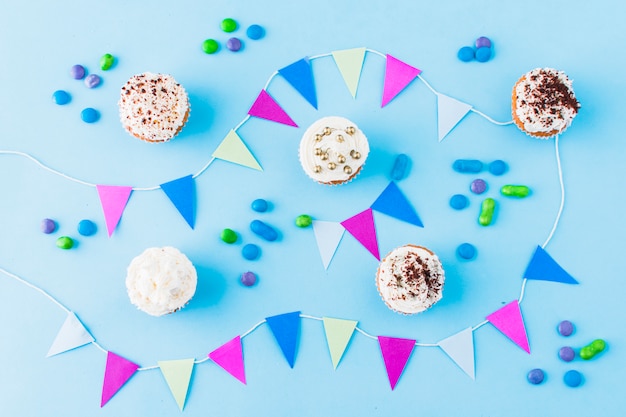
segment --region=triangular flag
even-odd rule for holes
[[[552,281],[570,284],[578,284],[578,282],[557,263],[544,249],[538,246],[532,257],[528,265],[523,277],[527,279],[536,280]]]
[[[324,328],[328,346],[334,368],[336,369],[342,357],[353,334],[356,326],[358,322],[353,320],[348,320],[324,317],[323,320]]]
[[[378,340],[392,390],[394,389],[408,361],[415,346],[415,340],[378,336]]]
[[[358,85],[360,79],[365,56],[366,48],[362,47],[363,48],[357,48],[338,51],[333,51],[332,54],[334,60],[342,76],[345,83],[354,99],[356,96]]]
[[[195,182],[192,175],[186,176],[160,185],[161,188],[193,230],[195,221],[195,199],[196,195],[195,190]]]
[[[213,157],[231,162],[251,168],[262,171],[262,168],[246,146],[238,134],[234,130],[230,130],[226,137],[222,141],[216,150],[212,154]]]
[[[266,318],[266,320],[284,356],[292,369],[294,367],[300,324],[300,311],[297,312],[287,313]]]
[[[101,400],[101,408],[105,405],[135,373],[140,366],[114,353],[109,351],[107,355]]]
[[[77,317],[73,312],[68,312],[67,316],[48,352],[47,357],[53,356],[57,354],[65,352],[92,342],[95,340],[92,336],[86,329]]]
[[[530,350],[527,335],[524,323],[518,301],[514,300],[500,309],[491,314],[486,317],[489,322],[520,347],[528,353],[530,353]]]
[[[252,116],[272,121],[295,127],[299,127],[272,97],[268,94],[266,90],[262,90],[247,113]]]
[[[472,106],[450,97],[439,93],[437,93],[438,123],[438,140],[442,141],[444,138],[468,112],[471,110]]]
[[[363,245],[376,259],[380,260],[379,250],[374,222],[372,209],[370,208],[342,222],[341,225]]]
[[[132,187],[126,186],[118,186],[96,185],[97,190],[103,211],[108,235],[110,237],[117,226],[120,220],[129,198],[132,191]]]
[[[285,78],[313,107],[317,110],[317,100],[312,69],[308,58],[304,58],[278,70],[279,74]]]
[[[423,71],[419,69],[411,66],[387,54],[386,61],[384,88],[381,107],[386,105],[394,98],[410,83]]]
[[[445,339],[441,340],[438,344],[445,353],[469,376],[473,379],[475,378],[475,370],[474,349],[473,332],[471,328],[468,328]]]
[[[181,411],[183,410],[194,365],[194,358],[189,359],[164,361],[158,361],[158,365]]]
[[[238,336],[208,354],[209,358],[233,376],[246,385],[245,367],[244,366],[242,345],[240,336]]]
[[[321,258],[325,269],[327,269],[345,232],[345,228],[340,223],[334,222],[314,220],[312,223],[314,233]]]
[[[423,224],[416,212],[407,199],[398,187],[395,182],[392,181],[386,188],[372,205],[371,208],[374,210],[398,219],[423,228]]]

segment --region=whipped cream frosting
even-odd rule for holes
[[[304,133],[300,143],[299,156],[301,164],[306,174],[315,181],[326,184],[338,184],[349,180],[355,176],[364,164],[369,152],[369,145],[366,137],[360,129],[352,122],[345,118],[332,116],[323,118],[313,123]]]
[[[166,142],[173,138],[180,130],[184,124],[189,110],[189,103],[186,91],[172,76],[147,72],[132,76],[121,89],[120,99],[118,104],[121,123],[131,135],[150,142]]]
[[[580,106],[575,97],[572,87],[572,82],[563,71],[559,71],[551,68],[537,68],[524,75],[517,83],[514,88],[515,101],[514,106],[514,115],[519,121],[524,130],[530,134],[537,133],[547,133],[551,135],[562,132],[569,126],[576,115]]]
[[[126,286],[131,303],[143,311],[153,316],[159,316],[174,312],[186,305],[195,293],[197,282],[197,274],[193,265],[186,256],[177,249],[172,247],[146,249],[143,253],[133,259],[127,269]]]
[[[429,250],[423,247],[412,245],[405,245],[392,250],[381,262],[377,272],[377,284],[379,292],[388,307],[395,311],[406,314],[412,314],[421,312],[429,308],[442,298],[444,279],[444,270],[438,257]]]

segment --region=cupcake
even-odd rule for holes
[[[383,300],[390,309],[396,312],[408,315],[421,312],[431,307],[442,298],[442,294],[444,283],[444,270],[438,257],[431,251],[423,247],[409,244],[395,249],[385,256],[381,262],[377,271],[376,280],[378,291]]]
[[[133,75],[121,89],[120,99],[118,103],[121,123],[126,130],[133,136],[147,142],[158,143],[169,141],[181,131],[189,116],[190,108],[188,97],[184,88],[170,75],[147,73]]]
[[[548,138],[563,132],[571,123],[581,106],[575,97],[572,87],[572,82],[564,72],[549,68],[537,68],[522,76],[515,85],[512,92],[512,112],[513,120],[520,130],[533,137],[542,138]]]
[[[174,312],[184,307],[193,296],[196,290],[197,278],[196,270],[188,258],[177,249],[172,247],[146,249],[143,253],[133,259],[127,269],[126,286],[131,303],[141,310],[153,316],[160,316]]]
[[[339,185],[350,181],[361,171],[369,152],[369,145],[366,137],[360,129],[350,120],[340,117],[333,116],[320,119],[311,125],[305,132],[300,143],[299,156],[302,167],[308,176],[319,183],[329,185]]]

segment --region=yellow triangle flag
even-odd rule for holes
[[[194,358],[189,359],[164,361],[158,361],[158,365],[181,411],[183,410],[194,365]]]
[[[261,167],[242,140],[240,136],[233,130],[231,129],[227,135],[220,144],[216,150],[212,154],[213,157],[231,162],[251,168],[262,171]]]
[[[334,368],[336,369],[344,353],[357,325],[357,321],[323,317],[323,322],[328,346]]]
[[[363,48],[357,48],[338,51],[333,51],[332,55],[337,66],[353,98],[356,98],[357,89],[360,78],[365,56],[366,48],[362,47]]]

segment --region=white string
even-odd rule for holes
[[[525,289],[527,281],[527,278],[523,278],[520,294],[518,300],[518,304],[521,304],[523,300],[525,293]]]
[[[91,183],[72,177],[54,169],[44,164],[34,157],[27,153],[18,151],[6,150],[0,150],[0,154],[7,154],[18,155],[26,158],[30,160],[36,164],[43,169],[49,172],[67,179],[74,182],[96,188],[96,184]]]
[[[552,238],[556,230],[562,214],[565,202],[565,190],[563,178],[563,174],[561,165],[559,149],[559,135],[555,135],[555,156],[557,164],[558,176],[561,194],[560,205],[552,228],[547,238],[541,247],[545,249],[545,248]]]
[[[53,296],[41,288],[33,284],[14,274],[9,272],[3,268],[0,268],[0,272],[4,273],[7,276],[28,287],[38,292],[43,295],[55,304],[64,311],[69,314],[71,311]]]
[[[514,123],[514,121],[512,120],[505,122],[500,122],[493,119],[487,115],[480,111],[472,107],[472,108],[469,110],[481,116],[490,122],[497,125],[503,126],[510,125]]]

